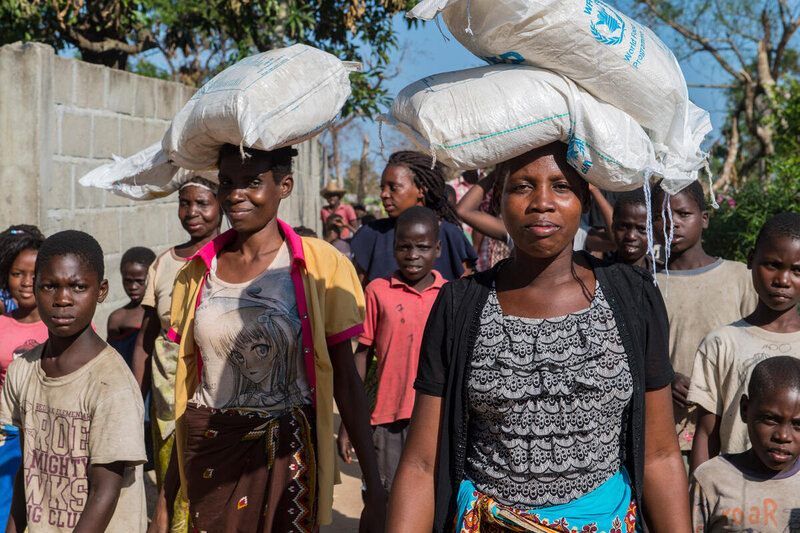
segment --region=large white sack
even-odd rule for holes
[[[522,65],[493,65],[426,77],[404,88],[395,99],[389,116],[385,119],[410,137],[419,148],[432,154],[445,165],[458,169],[473,169],[491,166],[552,142],[561,141],[568,144],[568,161],[588,181],[603,189],[616,191],[633,189],[641,185],[649,174],[660,172],[651,141],[638,123],[630,116],[617,108],[594,97],[563,76],[543,69]]]
[[[337,115],[350,93],[349,73],[344,63],[335,56],[309,46],[298,44],[286,48],[273,50],[245,58],[225,70],[201,87],[176,116],[162,141],[163,150],[174,165],[188,169],[203,170],[216,168],[219,150],[226,143],[263,150],[270,150],[301,142],[321,132]]]
[[[102,165],[81,177],[79,182],[82,186],[102,188],[110,191],[116,195],[136,200],[152,200],[166,196],[178,190],[188,181],[197,175],[218,184],[217,171],[194,171],[180,168],[170,164],[159,142],[131,156],[124,159],[116,157],[114,162]]]
[[[704,167],[706,154],[699,148],[702,140],[711,129],[709,114],[690,103],[682,71],[672,52],[651,30],[626,16],[601,0],[422,0],[407,16],[430,20],[439,13],[455,38],[474,54],[490,63],[530,64],[563,74],[597,97],[618,107],[630,115],[645,128],[653,141],[657,156],[663,161],[666,173],[676,181],[694,179],[696,170]]]

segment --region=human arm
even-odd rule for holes
[[[676,372],[671,384],[671,395],[674,403],[681,407],[688,407],[691,405],[687,400],[690,383],[690,378],[684,374]]]
[[[73,533],[101,533],[105,531],[114,513],[122,486],[122,479],[126,463],[118,461],[107,464],[92,464],[89,473],[89,488],[86,503]]]
[[[491,189],[494,183],[494,176],[490,175],[482,179],[465,194],[458,203],[456,207],[457,214],[465,223],[487,236],[503,242],[507,242],[507,234],[505,226],[500,218],[484,212],[479,209],[481,203],[488,190]]]
[[[390,497],[386,533],[414,533],[432,530],[434,518],[435,488],[435,477],[438,466],[437,453],[441,436],[442,412],[440,397],[432,396],[418,392],[416,398],[409,429],[408,438],[393,483]]]
[[[349,430],[349,436],[358,458],[366,486],[365,507],[362,513],[359,531],[364,532],[383,532],[384,528],[387,496],[380,479],[375,451],[372,441],[368,407],[363,385],[355,365],[352,349],[349,339],[328,347],[334,372],[334,397],[339,408],[343,423]]]
[[[351,455],[354,451],[345,426],[343,422],[340,425],[337,438],[337,444],[339,455],[348,465],[351,461]],[[370,345],[359,343],[354,356],[354,360],[357,372],[362,381],[365,381],[368,366],[367,364],[371,349]]]
[[[694,472],[699,466],[713,457],[719,455],[721,447],[720,433],[719,428],[720,416],[710,412],[698,404],[697,409],[698,419],[694,436],[690,458],[690,474]]]
[[[646,417],[644,442],[645,446],[645,454],[643,496],[643,510],[650,533],[687,533],[691,532],[687,486],[687,479],[675,432],[672,402],[670,387],[665,387],[645,392],[645,407]]]
[[[120,326],[121,318],[121,309],[117,309],[110,314],[107,321],[107,341],[119,336],[120,332],[119,330]]]
[[[613,234],[612,230],[613,218],[613,208],[605,197],[600,189],[589,183],[589,188],[592,198],[599,210],[603,219],[608,237],[613,242]]]
[[[144,314],[141,326],[135,343],[132,364],[133,373],[142,393],[144,399],[150,391],[152,367],[150,363],[154,351],[155,341],[161,329],[160,321],[156,310],[152,307],[148,306],[144,306]]]

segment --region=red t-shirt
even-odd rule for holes
[[[0,315],[0,391],[4,383],[7,370],[12,361],[24,353],[44,342],[48,339],[48,329],[42,321],[30,323],[21,323],[7,315]]]
[[[434,270],[435,282],[420,293],[411,288],[394,274],[388,278],[378,278],[368,284],[365,291],[366,317],[363,332],[359,338],[360,343],[375,347],[377,366],[378,383],[375,406],[370,421],[372,425],[385,424],[411,417],[415,399],[413,384],[416,377],[422,336],[428,316],[441,287],[448,281]]]
[[[322,207],[320,215],[323,226],[328,217],[333,214],[340,214],[346,223],[351,223],[357,219],[353,206],[342,204],[340,203],[334,212],[330,207],[326,206]],[[340,238],[345,239],[350,237],[351,233],[349,229],[343,227]]]

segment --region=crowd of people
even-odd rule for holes
[[[613,195],[589,185],[567,162],[567,145],[553,142],[483,171],[468,171],[448,181],[448,169],[421,152],[399,151],[390,156],[380,178],[381,218],[345,201],[347,193],[333,181],[320,190],[322,234],[278,220],[279,203],[293,192],[292,148],[263,151],[225,144],[219,154],[219,182],[195,176],[179,189],[178,219],[189,239],[159,255],[139,246],[124,253],[119,271],[129,303],[109,315],[106,340],[97,335],[92,316],[108,292],[102,249],[90,234],[69,230],[46,237],[33,225],[14,225],[0,234],[0,417],[3,439],[0,483],[8,531],[313,532],[331,520],[338,460],[358,459],[364,481],[361,532],[634,532],[800,531],[800,213],[779,213],[764,222],[747,265],[707,254],[702,245],[710,214],[700,182],[670,196],[659,185]],[[153,516],[146,517],[142,474],[144,465],[154,468],[159,496]],[[652,213],[655,243],[648,242],[648,212]],[[343,424],[334,428],[334,400]],[[224,216],[231,228],[220,233]]]

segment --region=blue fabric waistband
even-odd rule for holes
[[[639,521],[635,518],[635,505],[632,501],[631,479],[624,467],[593,491],[571,502],[544,508],[517,510],[521,514],[534,516],[544,524],[558,525],[568,530],[577,527],[579,532],[585,526],[594,524],[601,531],[630,531],[635,520],[636,530],[640,531]],[[458,501],[458,525],[457,532],[461,532],[465,514],[476,506],[478,499],[482,497],[470,480],[463,480],[459,488]],[[634,516],[628,516],[630,510]]]

